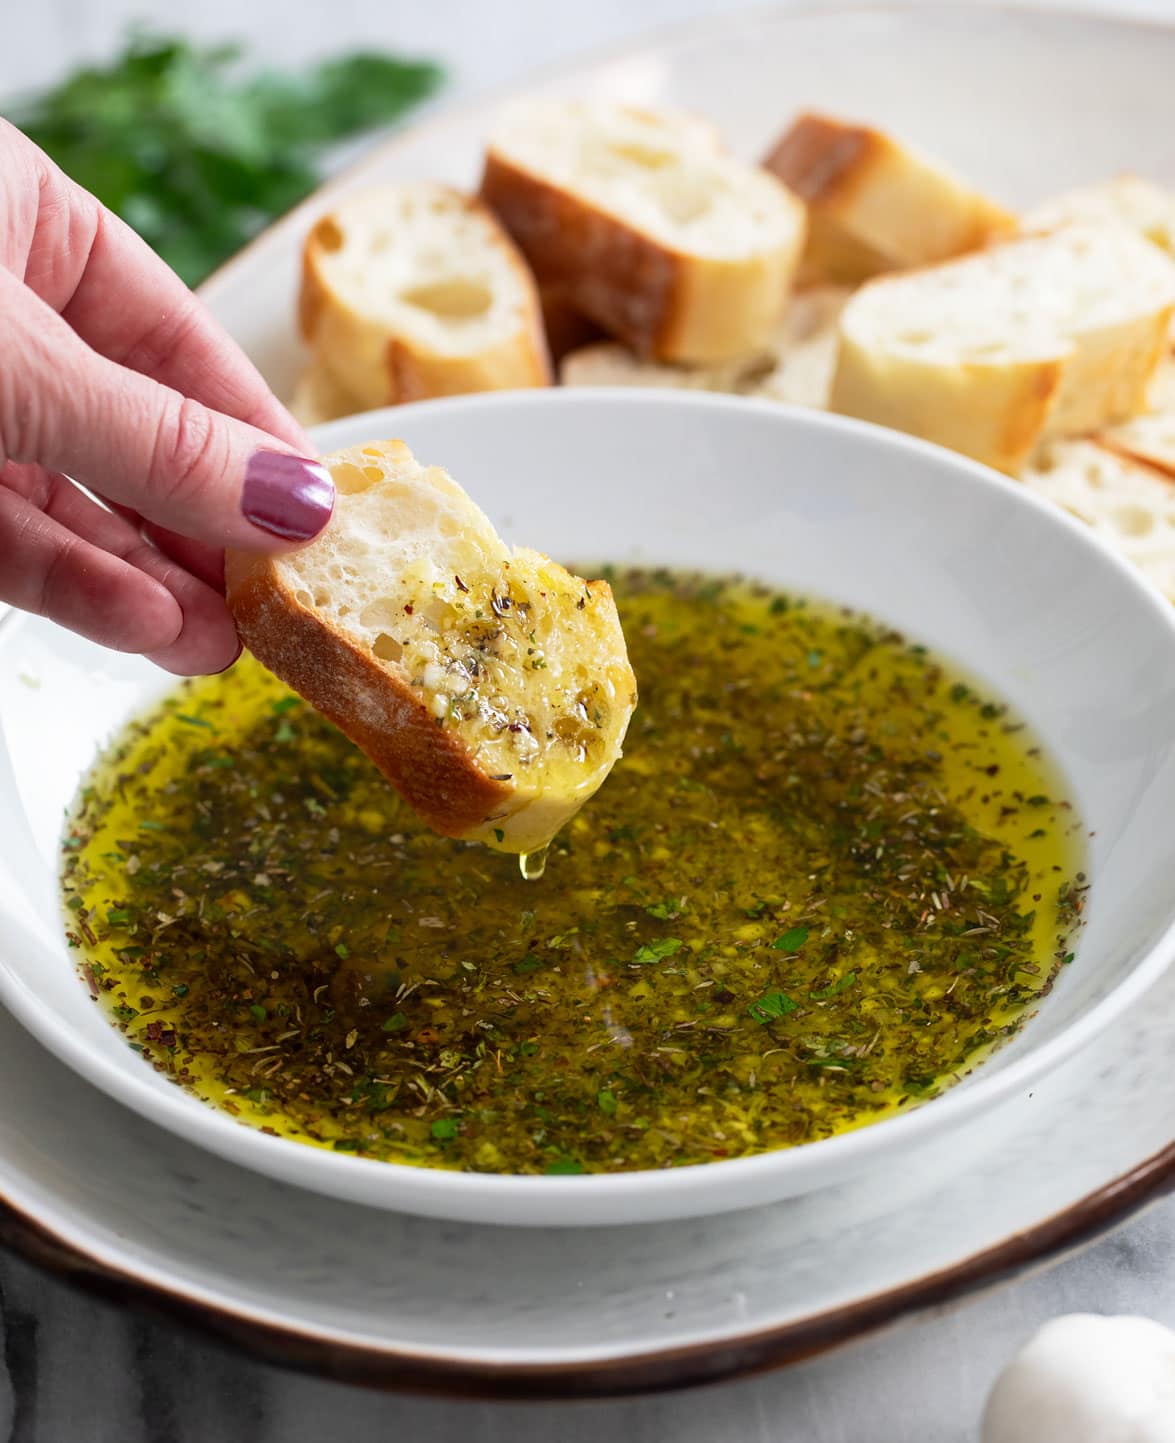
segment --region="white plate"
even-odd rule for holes
[[[909,1310],[977,1286],[1076,1241],[1175,1181],[1175,1149],[1164,1087],[1172,1051],[1175,983],[1169,978],[1108,1035],[1034,1091],[1034,1128],[1002,1140],[986,1165],[918,1198],[925,1176],[882,1179],[872,1203],[886,1218],[854,1227],[870,1210],[864,1186],[715,1221],[610,1232],[607,1254],[592,1236],[505,1233],[392,1218],[294,1193],[212,1160],[86,1088],[1,1014],[0,1229],[9,1243],[119,1295],[164,1303],[263,1353],[320,1369],[395,1384],[554,1394],[665,1386],[725,1375],[800,1356]],[[658,43],[544,78],[539,90],[703,105],[746,154],[757,154],[791,109],[809,103],[893,125],[1016,203],[1126,167],[1174,181],[1175,32],[1162,25],[986,6],[820,6],[807,11],[725,17],[658,38]],[[212,279],[206,298],[283,392],[300,365],[292,325],[299,239],[327,196],[319,195]],[[492,107],[472,104],[403,134],[340,185],[418,175],[471,183]]]
[[[115,657],[42,621],[13,621],[0,648],[0,805],[10,820],[0,844],[0,1000],[62,1059],[115,1097],[202,1146],[275,1177],[352,1201],[466,1221],[547,1225],[635,1222],[713,1213],[810,1191],[867,1169],[888,1170],[1014,1095],[1093,1038],[1155,979],[1175,950],[1175,829],[1175,706],[1166,677],[1175,676],[1175,610],[1075,520],[1003,477],[936,447],[839,417],[728,397],[673,393],[549,390],[453,399],[337,421],[318,436],[324,449],[399,433],[425,463],[444,461],[510,537],[557,556],[733,572],[858,608],[967,666],[981,686],[1030,723],[1063,772],[1065,793],[1089,833],[1085,866],[1092,880],[1073,960],[1023,1031],[944,1096],[866,1128],[799,1147],[699,1166],[579,1177],[506,1177],[386,1164],[266,1136],[199,1102],[152,1069],[94,1005],[65,946],[57,883],[61,820],[83,768],[117,722],[140,710],[159,689],[159,675],[140,658]],[[541,920],[544,891],[561,885],[552,872],[534,889]]]

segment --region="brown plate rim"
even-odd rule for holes
[[[805,1318],[732,1337],[599,1360],[562,1363],[489,1363],[358,1343],[250,1316],[229,1305],[212,1306],[177,1289],[114,1265],[60,1235],[0,1191],[0,1244],[39,1268],[107,1300],[161,1315],[264,1361],[344,1382],[383,1389],[497,1401],[599,1399],[668,1391],[747,1376],[807,1360],[915,1314],[961,1300],[1090,1243],[1175,1189],[1175,1145],[1174,1141],[1117,1178],[1041,1222],[949,1266],[899,1286]]]
[[[754,1374],[808,1359],[924,1310],[952,1303],[1088,1244],[1175,1189],[1175,1145],[1173,1141],[1126,1172],[1040,1222],[954,1264],[888,1290],[800,1319],[737,1336],[585,1363],[484,1363],[352,1342],[251,1316],[228,1305],[216,1306],[106,1260],[55,1231],[0,1190],[0,1245],[34,1265],[108,1301],[156,1313],[268,1362],[346,1382],[387,1389],[497,1400],[603,1398],[671,1390]],[[713,15],[659,28],[639,39],[609,47],[583,60],[548,66],[496,92],[475,96],[400,132],[330,180],[212,273],[199,289],[206,294],[276,231],[295,227],[327,197],[422,128],[440,129],[521,89],[702,31],[716,22]],[[986,16],[1027,16],[1145,31],[1175,31],[1175,22],[1161,17],[1121,16],[1091,8],[1016,3],[1012,0],[952,0],[941,9]],[[807,0],[783,11],[783,19],[861,13],[911,13],[928,7],[932,0],[824,4]],[[740,24],[782,15],[778,7],[762,6],[739,13]]]

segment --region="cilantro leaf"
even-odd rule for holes
[[[812,1000],[824,1000],[840,993],[854,985],[857,979],[856,971],[850,971],[832,983],[822,989],[810,991],[808,995]]]
[[[633,962],[640,964],[644,964],[656,962],[672,956],[680,950],[684,944],[681,939],[669,937],[640,946],[634,955]]]
[[[796,1010],[799,1006],[792,998],[782,991],[771,991],[748,1005],[748,1014],[762,1024],[781,1018]]]

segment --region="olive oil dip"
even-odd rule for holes
[[[642,697],[620,762],[602,791],[553,843],[543,880],[527,882],[512,859],[430,833],[345,738],[247,657],[226,674],[185,683],[122,735],[85,780],[63,842],[67,931],[89,991],[144,1059],[200,1098],[273,1135],[398,1163],[496,1172],[553,1174],[657,1168],[743,1156],[830,1136],[934,1097],[1023,1022],[1068,960],[1084,894],[1080,822],[1030,732],[950,665],[870,619],[742,582],[654,571],[612,577]]]

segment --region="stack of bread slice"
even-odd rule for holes
[[[809,111],[797,116],[754,165],[731,155],[712,126],[698,117],[613,103],[545,99],[509,107],[487,139],[479,196],[417,181],[344,195],[311,229],[304,250],[300,315],[311,358],[292,404],[307,425],[370,407],[467,391],[548,385],[554,353],[561,384],[706,390],[837,411],[939,442],[1007,473],[1080,515],[1175,595],[1175,534],[1168,520],[1166,488],[1175,486],[1175,193],[1141,176],[1123,175],[1061,194],[1017,215],[929,155],[872,125]]]

